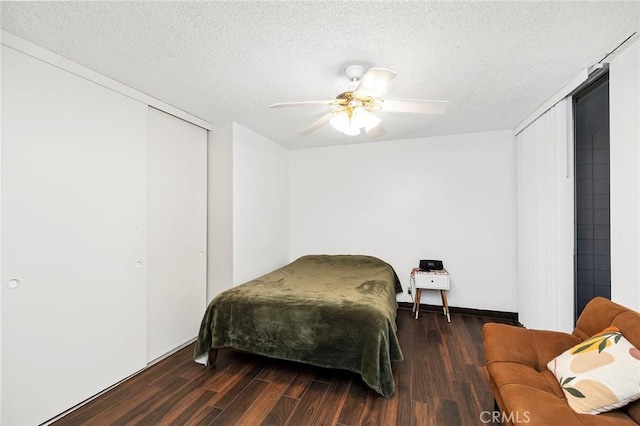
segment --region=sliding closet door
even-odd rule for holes
[[[151,361],[195,337],[198,332],[206,302],[207,174],[207,131],[156,109],[149,108],[149,258],[148,351],[147,360]]]
[[[7,47],[2,48],[2,117],[3,121],[2,160],[2,373],[2,425],[39,424],[146,366],[147,106]]]

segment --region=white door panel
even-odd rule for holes
[[[156,109],[149,108],[149,238],[148,351],[147,360],[151,361],[193,338],[197,335],[201,319],[206,306],[207,170],[207,131]]]
[[[2,386],[2,424],[21,425],[43,422],[146,366],[147,106],[138,102],[9,48],[3,46],[2,83],[3,154],[2,159]],[[8,288],[11,279],[19,280],[16,288]]]

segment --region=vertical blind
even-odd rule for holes
[[[574,198],[572,104],[571,98],[566,97],[516,135],[517,155],[518,293],[519,321],[528,328],[544,329],[570,332],[573,328],[574,302]]]

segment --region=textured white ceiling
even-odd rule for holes
[[[216,122],[231,119],[289,148],[300,148],[348,143],[350,139],[327,126],[307,137],[297,133],[327,111],[324,107],[268,109],[271,103],[333,98],[347,64],[392,68],[399,74],[392,82],[388,96],[450,100],[449,113],[433,116],[381,113],[387,134],[377,141],[447,134],[512,129],[584,68],[595,63],[640,27],[640,2],[343,2],[261,2],[2,2],[2,28],[14,34],[209,121]],[[368,136],[353,137],[353,143],[370,141]]]

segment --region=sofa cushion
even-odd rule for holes
[[[505,385],[514,384],[521,384],[531,388],[541,390],[552,394],[559,398],[564,399],[564,395],[558,382],[553,374],[547,370],[540,372],[526,365],[512,362],[498,362],[490,364],[486,368],[498,389]]]
[[[580,340],[585,340],[599,332],[605,327],[616,324],[625,335],[626,330],[618,325],[618,318],[621,314],[626,315],[629,313],[638,317],[638,313],[632,312],[627,308],[602,297],[596,297],[589,302],[585,307],[577,321],[576,326],[572,334],[580,338]],[[628,339],[637,345],[637,343],[629,335]]]
[[[624,406],[630,402],[640,398],[640,351],[629,342],[615,326],[611,326],[569,349],[549,362],[547,366],[554,374],[559,382],[571,408],[580,414],[596,414],[612,410]]]
[[[578,414],[569,407],[566,400],[539,389],[535,389],[521,384],[510,384],[501,387],[500,393],[504,400],[504,406],[502,415],[503,424],[516,425],[548,426],[552,425],[573,426],[633,426],[637,424],[624,411],[616,410],[598,415]]]
[[[502,419],[504,423],[513,424],[550,425],[576,426],[583,425],[578,416],[567,404],[565,399],[543,390],[532,388],[523,384],[506,384],[499,389],[504,401],[505,407],[501,407],[505,415],[512,418]]]
[[[547,371],[546,364],[557,355],[581,342],[581,339],[573,335],[560,332],[541,330],[534,330],[508,325],[496,323],[488,323],[483,326],[483,344],[486,363],[506,361],[527,365],[539,371]]]

